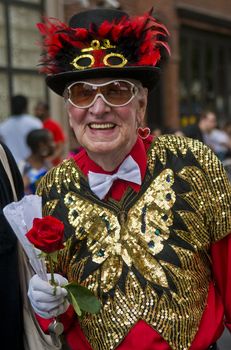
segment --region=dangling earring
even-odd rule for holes
[[[146,127],[145,128],[139,127],[138,128],[138,135],[143,139],[149,138],[147,137],[149,136],[151,132],[150,128]]]

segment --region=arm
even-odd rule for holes
[[[225,324],[231,333],[231,233],[221,240],[213,244],[211,248],[212,266],[215,285],[219,292],[222,298],[225,311]]]

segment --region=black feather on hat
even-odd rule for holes
[[[123,11],[108,9],[95,9],[77,13],[69,20],[69,26],[54,18],[46,19],[44,23],[40,23],[37,25],[44,38],[40,72],[47,74],[46,82],[51,89],[62,96],[65,88],[69,83],[83,79],[108,77],[111,78],[130,78],[140,80],[144,86],[150,89],[154,87],[159,78],[160,69],[157,65],[161,58],[161,48],[165,48],[169,54],[169,47],[166,41],[168,36],[168,32],[165,26],[157,22],[155,18],[151,15],[151,11],[141,16],[130,17]]]

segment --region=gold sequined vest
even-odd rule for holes
[[[117,202],[112,199],[101,201],[91,192],[86,179],[80,171],[73,160],[67,160],[49,172],[40,183],[38,194],[43,196],[43,214],[56,216],[65,223],[66,247],[60,255],[57,271],[65,275],[69,281],[74,280],[93,290],[102,302],[102,309],[98,315],[85,315],[79,322],[89,342],[94,350],[104,350],[115,349],[138,320],[144,320],[164,338],[174,350],[189,349],[197,331],[205,307],[211,275],[209,249],[211,243],[222,238],[231,230],[230,209],[230,187],[220,164],[211,151],[197,141],[171,136],[163,136],[154,141],[149,151],[147,172],[140,192],[136,193],[131,189],[127,190],[121,201]]]

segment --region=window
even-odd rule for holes
[[[196,118],[203,109],[209,108],[214,110],[217,114],[220,124],[222,125],[231,118],[231,86],[230,81],[231,61],[231,41],[229,36],[203,31],[184,26],[182,29],[180,39],[180,55],[181,59],[180,66],[180,109],[182,126],[195,122]]]
[[[0,101],[1,105],[0,114],[0,121],[8,117],[10,113],[10,96],[17,94],[24,94],[29,99],[29,113],[33,113],[33,109],[34,105],[38,99],[46,99],[47,90],[45,86],[44,77],[38,74],[37,70],[37,66],[40,54],[40,48],[37,44],[40,39],[39,33],[36,27],[36,23],[41,21],[41,15],[43,11],[44,4],[44,0],[16,1],[0,0],[0,77],[1,81],[0,90]]]

